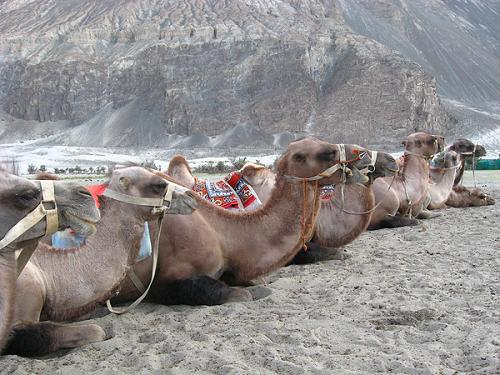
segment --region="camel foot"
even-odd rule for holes
[[[251,287],[256,285],[255,281],[242,281],[237,279],[234,274],[229,271],[227,271],[223,273],[219,279],[221,281],[230,286],[235,287]]]
[[[442,213],[440,212],[434,212],[427,210],[422,210],[417,217],[419,219],[430,219],[442,216]]]
[[[392,216],[387,215],[378,223],[374,225],[369,226],[368,230],[376,230],[386,228],[394,228],[408,226],[415,226],[419,224],[419,220],[398,215]]]
[[[196,276],[191,278],[179,280],[166,284],[160,285],[150,292],[152,298],[155,302],[167,305],[189,305],[193,306],[206,305],[219,305],[225,303],[232,292],[232,289],[224,283],[208,276]]]
[[[299,265],[310,264],[322,261],[336,259],[331,256],[337,253],[337,249],[332,248],[324,247],[312,242],[307,242],[307,252],[301,249],[296,255],[293,259],[288,265],[294,264]],[[342,252],[342,250],[339,251]]]
[[[231,288],[231,290],[227,297],[225,302],[227,303],[236,302],[245,302],[252,301],[253,297],[251,293],[247,290],[240,288],[234,287],[236,288]]]
[[[105,331],[99,326],[95,324],[90,324],[68,325],[49,322],[41,322],[32,324],[21,325],[14,328],[3,354],[12,354],[27,357],[36,357],[46,355],[62,349],[69,349],[83,346],[91,343],[103,341],[107,338]]]
[[[245,289],[250,293],[251,293],[253,301],[254,300],[259,300],[264,298],[267,297],[272,294],[272,290],[268,288],[261,286],[256,286]]]

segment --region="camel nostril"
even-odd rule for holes
[[[81,189],[79,189],[78,193],[84,196],[92,198],[92,194],[87,190],[83,188]]]

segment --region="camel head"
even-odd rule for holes
[[[438,146],[438,151],[436,152],[440,152],[444,151],[446,143],[445,141],[445,137],[440,135],[433,135],[436,137]]]
[[[266,202],[270,198],[273,188],[275,184],[275,175],[270,169],[260,165],[248,162],[238,171],[243,177],[252,187],[257,195],[261,200],[262,202]]]
[[[108,184],[107,189],[123,194],[134,197],[151,198],[160,198],[164,196],[170,183],[175,185],[170,206],[167,212],[169,214],[191,214],[197,207],[197,202],[193,197],[195,193],[169,180],[167,176],[154,173],[141,167],[126,167],[128,168],[118,169],[114,171]],[[135,206],[139,213],[145,221],[153,219],[155,214],[150,206]]]
[[[360,173],[358,169],[363,169],[369,165],[371,161],[368,155],[362,152],[358,146],[352,145],[345,145],[345,160],[341,160],[341,152],[339,145],[333,144],[311,137],[295,141],[290,143],[287,150],[280,158],[277,163],[277,175],[282,176],[292,176],[296,178],[308,178],[317,176],[331,167],[336,166],[340,166],[341,161],[352,171],[347,176],[345,183],[349,184],[356,183],[366,183],[369,178]],[[318,180],[319,186],[342,183],[344,174],[342,170],[338,170],[332,174]]]
[[[495,205],[495,199],[490,195],[481,191],[479,188],[475,188],[460,186],[455,186],[453,189],[455,192],[460,194],[466,200],[468,204],[467,206],[478,206]]]
[[[83,235],[92,235],[95,231],[95,224],[100,218],[100,214],[90,193],[81,185],[59,181],[54,181],[55,200],[58,211],[58,220],[59,230],[70,228]],[[42,202],[42,194],[40,182],[25,179],[0,170],[0,238],[4,237],[7,232],[11,228],[37,207]],[[41,238],[46,234],[46,219],[41,221],[17,239],[15,243]]]
[[[409,135],[402,143],[404,145],[407,152],[422,156],[428,159],[440,151],[440,139],[442,137],[422,132],[417,132]],[[444,138],[442,141],[444,145]]]
[[[448,147],[449,150],[453,150],[459,154],[466,156],[472,156],[473,152],[475,157],[482,157],[486,155],[486,149],[482,145],[478,145],[467,139],[463,138],[458,138],[453,144]]]
[[[387,153],[383,152],[377,152],[377,154],[373,172],[371,172],[371,176],[372,180],[379,177],[391,177],[395,175],[399,170],[399,166],[395,158],[391,155]],[[372,153],[370,150],[369,153],[370,157],[372,157]]]
[[[432,160],[431,164],[433,168],[450,168],[457,167],[460,162],[460,157],[456,152],[451,150],[447,150],[440,153],[435,156]]]

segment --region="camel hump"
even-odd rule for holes
[[[54,174],[47,172],[39,172],[35,177],[36,180],[60,180],[60,177]]]
[[[188,162],[183,155],[176,155],[170,160],[167,172],[168,175],[172,175],[174,172],[176,168],[182,167],[186,168],[189,172],[191,174],[193,173],[192,172]]]

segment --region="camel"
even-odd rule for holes
[[[478,158],[486,155],[486,150],[482,145],[478,145],[467,139],[463,138],[459,138],[451,145],[446,150],[454,151],[460,155],[461,166],[458,170],[454,182],[454,186],[459,185],[463,177],[465,169],[465,163],[466,159]]]
[[[126,199],[151,198],[162,198],[170,182],[140,167],[131,167],[114,171],[103,196],[100,197],[101,215],[102,219],[96,226],[96,233],[87,239],[81,247],[63,251],[57,250],[42,241],[24,271],[17,280],[16,303],[14,318],[17,324],[4,352],[8,354],[16,354],[24,356],[40,356],[65,348],[72,348],[104,340],[106,335],[103,329],[95,324],[82,324],[74,325],[54,323],[76,319],[88,313],[115,293],[122,280],[137,257],[140,242],[144,229],[144,221],[154,219],[158,214],[157,207],[126,203]],[[196,207],[196,201],[191,197],[192,193],[186,189],[178,187],[173,193],[168,214],[191,214]]]
[[[483,192],[478,188],[474,188],[466,187],[459,185],[458,186],[454,186],[446,202],[446,206],[449,206],[457,208],[470,207],[491,205],[495,205],[495,199],[488,194]]]
[[[427,207],[427,209],[433,210],[446,207],[445,201],[446,202],[452,190],[457,170],[460,166],[460,157],[455,151],[449,150],[443,153],[443,155],[438,158],[433,160],[433,164],[430,168],[430,176],[429,195],[430,201]]]
[[[16,270],[15,249],[35,247],[39,239],[47,234],[47,221],[43,219],[41,221],[5,247],[0,250],[0,352],[2,351],[11,329],[15,304],[15,290]],[[6,236],[10,229],[38,207],[42,199],[42,195],[40,183],[22,178],[8,173],[0,168],[0,240]],[[101,217],[89,192],[79,185],[72,183],[54,183],[54,196],[57,207],[58,225],[54,230],[61,230],[69,227],[82,234],[91,235],[95,230],[94,225]]]
[[[338,185],[328,197],[322,196],[320,210],[312,240],[308,245],[308,251],[300,251],[291,263],[309,263],[332,257],[335,253],[342,254],[337,248],[345,245],[353,241],[365,230],[369,223],[374,206],[374,197],[371,187],[373,180],[379,177],[393,176],[399,169],[395,160],[389,153],[366,151],[372,160],[373,166],[369,171],[370,179],[364,184]],[[253,163],[246,163],[238,172],[253,189],[261,202],[267,202],[271,196],[275,181],[275,174],[269,169]],[[185,159],[174,156],[169,165],[168,174],[184,185],[191,188],[195,180]]]
[[[378,229],[386,227],[395,227],[418,224],[416,218],[424,207],[427,201],[429,186],[429,169],[428,160],[439,151],[442,137],[421,132],[410,134],[402,143],[405,147],[403,165],[395,179],[385,177],[375,180],[373,187],[377,207],[372,215],[368,229]]]
[[[180,217],[176,220],[166,219],[163,223],[157,276],[151,290],[150,298],[155,302],[164,304],[215,305],[233,301],[251,300],[260,296],[251,295],[253,290],[232,287],[228,285],[246,285],[254,279],[267,274],[288,263],[311,237],[320,206],[319,202],[320,186],[342,182],[345,175],[342,166],[352,169],[352,175],[347,176],[347,183],[365,182],[368,178],[355,170],[368,167],[369,160],[352,145],[345,145],[347,163],[340,163],[340,147],[311,137],[291,143],[277,162],[275,186],[268,201],[260,208],[252,212],[225,210],[197,196],[199,208],[193,215]],[[131,280],[125,280],[117,297],[113,300],[119,302],[134,298],[139,294]],[[134,272],[144,284],[151,271],[152,261],[150,257],[135,263]]]
[[[461,183],[465,169],[465,163],[466,159],[478,158],[486,155],[486,149],[481,145],[475,144],[471,141],[463,138],[459,138],[447,149],[457,152],[460,156],[461,165],[457,172],[454,182],[453,190],[452,190],[446,203],[447,206],[456,207],[466,207],[491,205],[495,204],[494,198],[483,192],[478,188],[471,188],[459,185]]]

